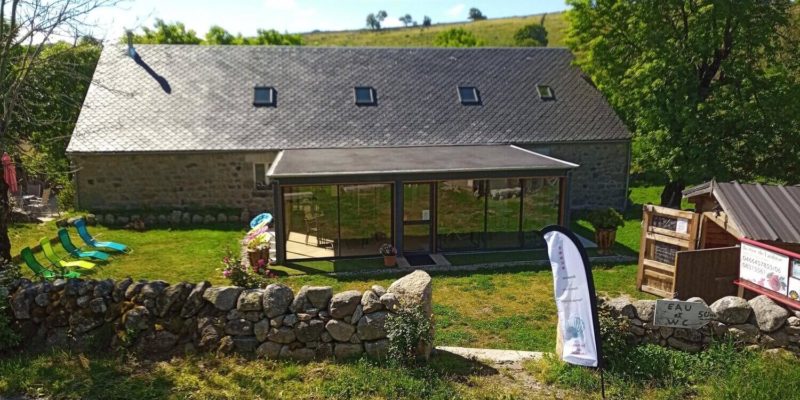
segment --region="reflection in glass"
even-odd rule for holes
[[[519,230],[520,218],[520,198],[522,190],[519,179],[490,179],[489,184],[489,192],[487,208],[487,248],[515,248],[521,246]]]
[[[473,250],[482,248],[482,241],[485,224],[485,206],[486,180],[449,180],[439,182],[437,189],[438,194],[437,235],[438,248],[443,251],[460,250]]]
[[[340,228],[339,255],[346,256],[378,255],[378,248],[385,243],[392,243],[391,232],[392,224],[391,220],[392,212],[392,184],[367,184],[365,185],[341,185],[339,189],[340,213]]]
[[[297,186],[284,188],[285,231],[287,259],[319,258],[336,256],[336,239],[338,235],[338,191],[336,185],[327,185],[325,186]]]
[[[523,202],[522,228],[524,235],[524,246],[530,248],[544,247],[544,242],[540,235],[535,232],[546,226],[559,223],[559,213],[560,191],[560,178],[531,178],[523,180],[524,193]]]

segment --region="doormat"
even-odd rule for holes
[[[429,255],[425,254],[418,255],[406,255],[405,257],[408,262],[411,266],[423,266],[436,265],[436,263]]]

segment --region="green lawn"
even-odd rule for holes
[[[503,47],[516,46],[513,36],[521,28],[526,25],[540,22],[542,15],[532,15],[528,16],[491,19],[475,22],[470,22],[447,24],[437,24],[427,28],[419,27],[398,28],[386,29],[379,31],[362,30],[312,33],[304,34],[303,38],[305,45],[320,46],[367,46],[390,47],[424,47],[433,46],[436,38],[441,32],[454,28],[462,28],[473,33],[482,42],[482,46],[495,47]],[[549,46],[565,46],[565,36],[567,28],[567,23],[564,12],[559,12],[546,15],[545,26],[548,32]]]

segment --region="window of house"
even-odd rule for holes
[[[269,165],[264,163],[254,163],[254,176],[255,186],[257,190],[263,190],[268,188],[267,180],[267,176],[266,176]]]
[[[374,88],[370,87],[355,87],[355,101],[356,105],[363,106],[376,105],[377,101],[376,92]]]
[[[465,105],[477,105],[481,104],[481,100],[480,95],[477,88],[469,86],[459,86],[458,89],[459,98],[461,103]]]
[[[272,107],[276,106],[276,93],[274,87],[260,86],[256,86],[254,89],[254,100],[253,104],[258,107]]]
[[[554,97],[554,93],[551,87],[547,85],[537,85],[537,91],[539,95],[539,97],[543,100],[552,100],[556,97]]]

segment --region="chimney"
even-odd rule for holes
[[[135,58],[136,56],[136,51],[133,45],[133,34],[131,30],[127,30],[126,32],[127,34],[128,54],[131,58]]]

